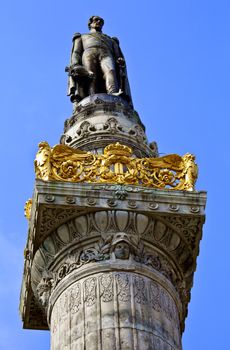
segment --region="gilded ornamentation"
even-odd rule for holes
[[[31,216],[32,200],[33,199],[28,199],[25,204],[24,209],[24,213],[25,217],[29,220]]]
[[[51,148],[46,141],[39,144],[39,150],[36,156],[35,163],[35,169],[36,177],[45,181],[52,180],[74,182],[111,183],[140,185],[155,188],[193,191],[198,172],[196,163],[194,162],[195,156],[191,154],[186,154],[182,157],[178,155],[174,154],[156,158],[136,158],[132,157],[132,149],[128,146],[118,143],[105,146],[104,153],[95,155],[91,153],[69,147],[65,145],[57,145]]]
[[[90,177],[90,173],[97,167],[97,160],[93,154],[79,150],[71,149],[73,148],[63,145],[57,145],[51,148],[47,142],[41,142],[39,145],[39,150],[34,161],[36,177],[45,181],[54,180],[80,182],[84,181],[83,177]]]

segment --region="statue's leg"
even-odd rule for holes
[[[114,61],[112,57],[108,55],[107,56],[103,55],[102,54],[100,61],[101,69],[104,76],[106,89],[107,93],[110,94],[117,93],[118,91],[118,82],[117,82],[115,66]]]
[[[89,95],[92,95],[97,93],[97,87],[96,89],[97,83],[97,60],[98,62],[97,55],[97,51],[96,53],[95,49],[89,49],[85,51],[84,52],[82,58],[82,64],[86,69],[88,72],[92,72],[94,74],[94,78],[90,81],[89,86]]]

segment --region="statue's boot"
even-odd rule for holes
[[[106,73],[104,76],[106,88],[107,93],[109,94],[113,94],[118,93],[118,86],[116,76],[116,74],[114,70],[111,70],[107,72]]]
[[[123,92],[120,88],[118,92],[114,92],[110,94],[114,96],[119,96],[123,94],[124,92],[124,90]]]
[[[93,95],[97,93],[96,86],[96,80],[94,77],[89,84],[89,95]]]

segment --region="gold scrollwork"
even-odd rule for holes
[[[74,182],[107,183],[130,184],[162,189],[168,189],[193,191],[197,177],[198,171],[194,155],[188,153],[181,157],[176,154],[172,154],[156,158],[138,158],[132,157],[132,149],[128,146],[117,143],[106,146],[104,150],[104,154],[97,155],[64,145],[56,145],[52,149],[46,141],[39,144],[39,150],[36,156],[35,163],[35,169],[36,177],[45,181],[52,180]]]
[[[28,199],[25,204],[24,209],[24,213],[25,217],[29,220],[31,215],[32,201],[32,199]]]

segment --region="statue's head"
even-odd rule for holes
[[[97,31],[101,31],[104,24],[104,22],[103,18],[102,18],[98,16],[91,16],[89,19],[88,24],[88,28],[91,29],[95,29]]]
[[[133,242],[132,242],[127,234],[123,232],[120,232],[115,234],[111,243],[111,252],[113,252],[116,258],[126,260],[124,259],[129,259],[130,253],[134,252],[135,248]]]

